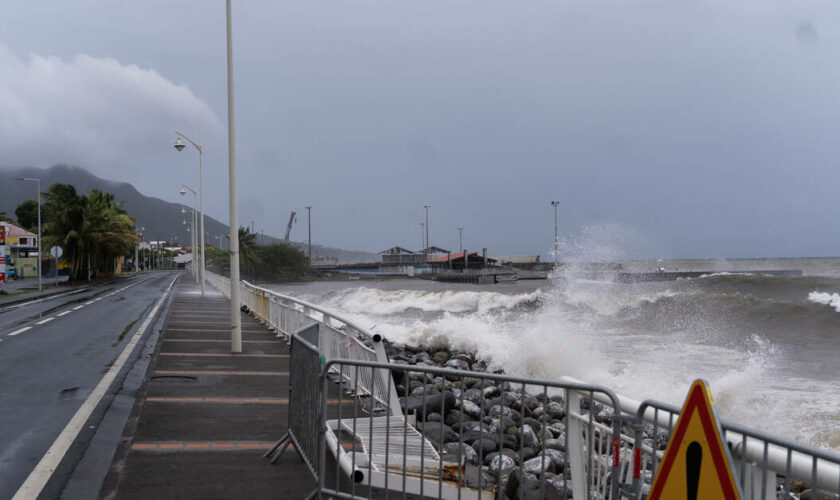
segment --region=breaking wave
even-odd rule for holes
[[[809,293],[808,300],[820,304],[827,305],[831,307],[834,307],[837,312],[840,312],[840,294],[836,293],[830,293],[814,291]]]

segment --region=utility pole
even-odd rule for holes
[[[421,230],[421,247],[425,253],[426,246],[425,235],[425,223],[421,222],[420,224]]]
[[[458,227],[457,229],[459,232],[459,249],[460,253],[463,253],[463,249],[462,234],[464,227]]]
[[[427,257],[428,261],[429,245],[430,247],[429,236],[429,209],[432,207],[429,205],[424,205],[426,219],[425,226],[425,234],[426,246],[425,246]]]
[[[308,256],[310,267],[312,263],[312,250],[311,227],[311,206],[306,206],[307,211],[308,223]]]
[[[554,208],[554,248],[555,266],[559,263],[558,235],[558,214],[557,209],[560,203],[559,201],[551,201],[551,204]]]
[[[231,353],[242,353],[241,321],[240,312],[240,287],[238,226],[236,167],[235,138],[233,71],[232,22],[231,0],[226,0],[227,66],[228,127],[229,204],[230,264],[230,274],[231,348]]]

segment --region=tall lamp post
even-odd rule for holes
[[[426,222],[425,223],[425,244],[426,260],[428,260],[428,256],[430,244],[429,239],[429,209],[432,207],[429,205],[424,205]]]
[[[17,180],[23,181],[36,182],[37,186],[38,219],[38,257],[37,261],[38,287],[40,292],[42,289],[41,264],[42,253],[41,232],[41,202],[40,195],[41,191],[40,186],[40,179],[28,178],[17,178]]]
[[[458,227],[457,229],[459,232],[459,252],[462,253],[463,253],[462,233],[464,229],[464,227]]]
[[[197,262],[196,255],[197,250],[196,247],[196,239],[197,237],[195,225],[195,218],[196,216],[195,211],[190,210],[192,213],[192,219],[189,226],[186,221],[182,219],[182,224],[187,225],[186,230],[190,235],[191,254],[192,260],[191,270],[198,285],[199,273],[196,266]],[[188,209],[186,207],[182,207],[181,213],[185,215]]]
[[[195,247],[198,243],[197,222],[197,208],[195,198],[196,200],[196,191],[184,184],[181,184],[180,194],[185,195],[187,189],[194,194],[194,204],[195,208],[193,211],[194,219],[193,236],[195,240],[193,255],[194,255],[193,262],[196,263],[197,252]],[[203,232],[202,236],[201,275],[201,282],[202,296],[203,296],[205,287],[204,282],[204,247]],[[197,284],[199,279],[198,271],[196,268],[196,276]],[[202,207],[202,230],[203,228],[203,209]]]
[[[177,139],[174,146],[180,153],[186,146],[181,140],[182,138],[192,144],[199,151],[199,188],[200,208],[201,218],[200,222],[201,242],[201,274],[200,278],[201,290],[201,297],[205,297],[205,255],[204,224],[203,186],[203,148],[201,144],[197,144],[186,136],[176,131]]]
[[[554,248],[555,266],[559,263],[558,235],[558,214],[557,209],[560,203],[559,201],[551,201],[551,204],[554,208]]]
[[[310,267],[312,263],[312,251],[311,228],[311,206],[306,206],[307,211],[308,223],[308,256]]]
[[[421,230],[421,247],[423,251],[425,255],[426,250],[425,229],[425,223],[421,222],[420,224]]]
[[[239,252],[238,229],[237,196],[235,142],[234,108],[233,66],[231,0],[226,0],[227,54],[227,86],[228,108],[228,143],[229,165],[229,206],[230,264],[231,324],[231,352],[236,353],[242,353],[241,331],[239,274]]]

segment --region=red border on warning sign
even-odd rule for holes
[[[725,456],[725,451],[722,447],[721,439],[716,422],[713,418],[712,409],[708,404],[705,395],[705,386],[699,379],[693,385],[680,416],[677,427],[671,438],[671,443],[678,448],[683,439],[694,412],[698,412],[711,453],[717,474],[720,480],[725,500],[735,500],[739,498],[734,485],[731,470]],[[670,443],[660,468],[653,488],[648,499],[653,500],[659,500],[668,475],[676,459],[677,453],[672,452]]]

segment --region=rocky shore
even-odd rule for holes
[[[464,463],[464,485],[471,488],[497,489],[500,498],[519,499],[544,498],[572,498],[570,472],[566,452],[566,419],[568,406],[563,396],[538,386],[527,386],[473,377],[437,377],[408,369],[404,371],[394,370],[393,374],[404,413],[417,415],[417,427],[442,455],[445,462]],[[472,354],[441,347],[385,345],[391,362],[414,367],[436,367],[487,373],[487,364]],[[584,397],[577,412],[585,416],[591,413],[595,421],[610,427],[613,413],[599,403]],[[598,463],[599,479],[608,484],[611,479],[611,448],[604,443],[594,460]],[[648,442],[663,450],[668,440],[667,432],[661,431],[657,436],[647,435]],[[595,442],[608,443],[608,438]]]

